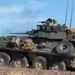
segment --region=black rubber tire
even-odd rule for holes
[[[73,47],[72,43],[71,43],[67,41],[61,41],[61,43],[60,41],[56,47],[56,49],[57,53],[62,54],[71,54],[73,51]]]
[[[26,57],[21,55],[14,55],[16,56],[12,59],[11,63],[11,66],[15,68],[27,68],[28,64],[28,61]],[[21,62],[20,63],[17,67],[16,64],[17,63],[15,63],[17,60]]]
[[[49,68],[49,70],[55,70],[62,71],[66,71],[66,65],[63,61],[61,62],[57,62],[59,61],[50,63]],[[57,64],[58,68],[59,69],[54,68]]]
[[[3,61],[4,62],[0,61],[0,66],[3,67],[4,66],[5,67],[9,66],[10,60],[11,59],[9,55],[3,52],[0,52],[0,58],[4,59],[3,60]]]
[[[47,63],[46,58],[42,57],[43,56],[39,56],[37,57],[36,57],[32,63],[32,67],[38,69],[43,70],[47,69]],[[39,68],[40,67],[36,67],[36,63],[38,63],[39,62],[43,65]]]

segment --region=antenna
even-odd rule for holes
[[[73,12],[74,4],[74,0],[73,0],[72,5],[71,17],[70,20],[70,27],[71,29],[72,21]]]
[[[66,11],[65,20],[65,26],[66,24],[67,19],[68,7],[68,0],[67,1]]]

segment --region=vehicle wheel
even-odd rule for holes
[[[28,61],[26,57],[20,55],[16,55],[11,62],[11,66],[13,67],[20,68],[27,68],[28,64]]]
[[[43,69],[47,69],[46,63],[47,65],[47,63],[45,58],[41,56],[39,56],[35,58],[32,64],[32,67],[38,69],[42,70]]]
[[[10,58],[11,57],[7,54],[3,52],[0,52],[0,65],[1,67],[5,66],[9,66]]]
[[[57,52],[61,54],[71,54],[73,51],[73,47],[72,43],[71,43],[67,41],[62,41],[57,45],[56,50]]]
[[[57,62],[50,64],[49,69],[51,70],[64,71],[66,70],[66,65],[63,61],[61,62]]]

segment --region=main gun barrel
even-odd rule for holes
[[[9,33],[12,34],[28,34],[26,33]]]

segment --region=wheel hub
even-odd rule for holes
[[[60,70],[60,68],[59,64],[54,64],[52,68],[52,70]]]
[[[60,69],[59,68],[58,64],[57,66],[56,64],[54,68],[56,69],[54,70],[56,70]]]
[[[41,62],[39,60],[36,64],[36,68],[38,69],[42,69],[42,65],[43,66]]]
[[[4,64],[4,60],[1,56],[0,58],[0,65],[3,65]]]
[[[20,67],[21,65],[21,61],[20,60],[16,60],[15,63],[16,67]]]
[[[65,44],[63,45],[61,45],[61,50],[66,50],[67,49],[67,45]]]

